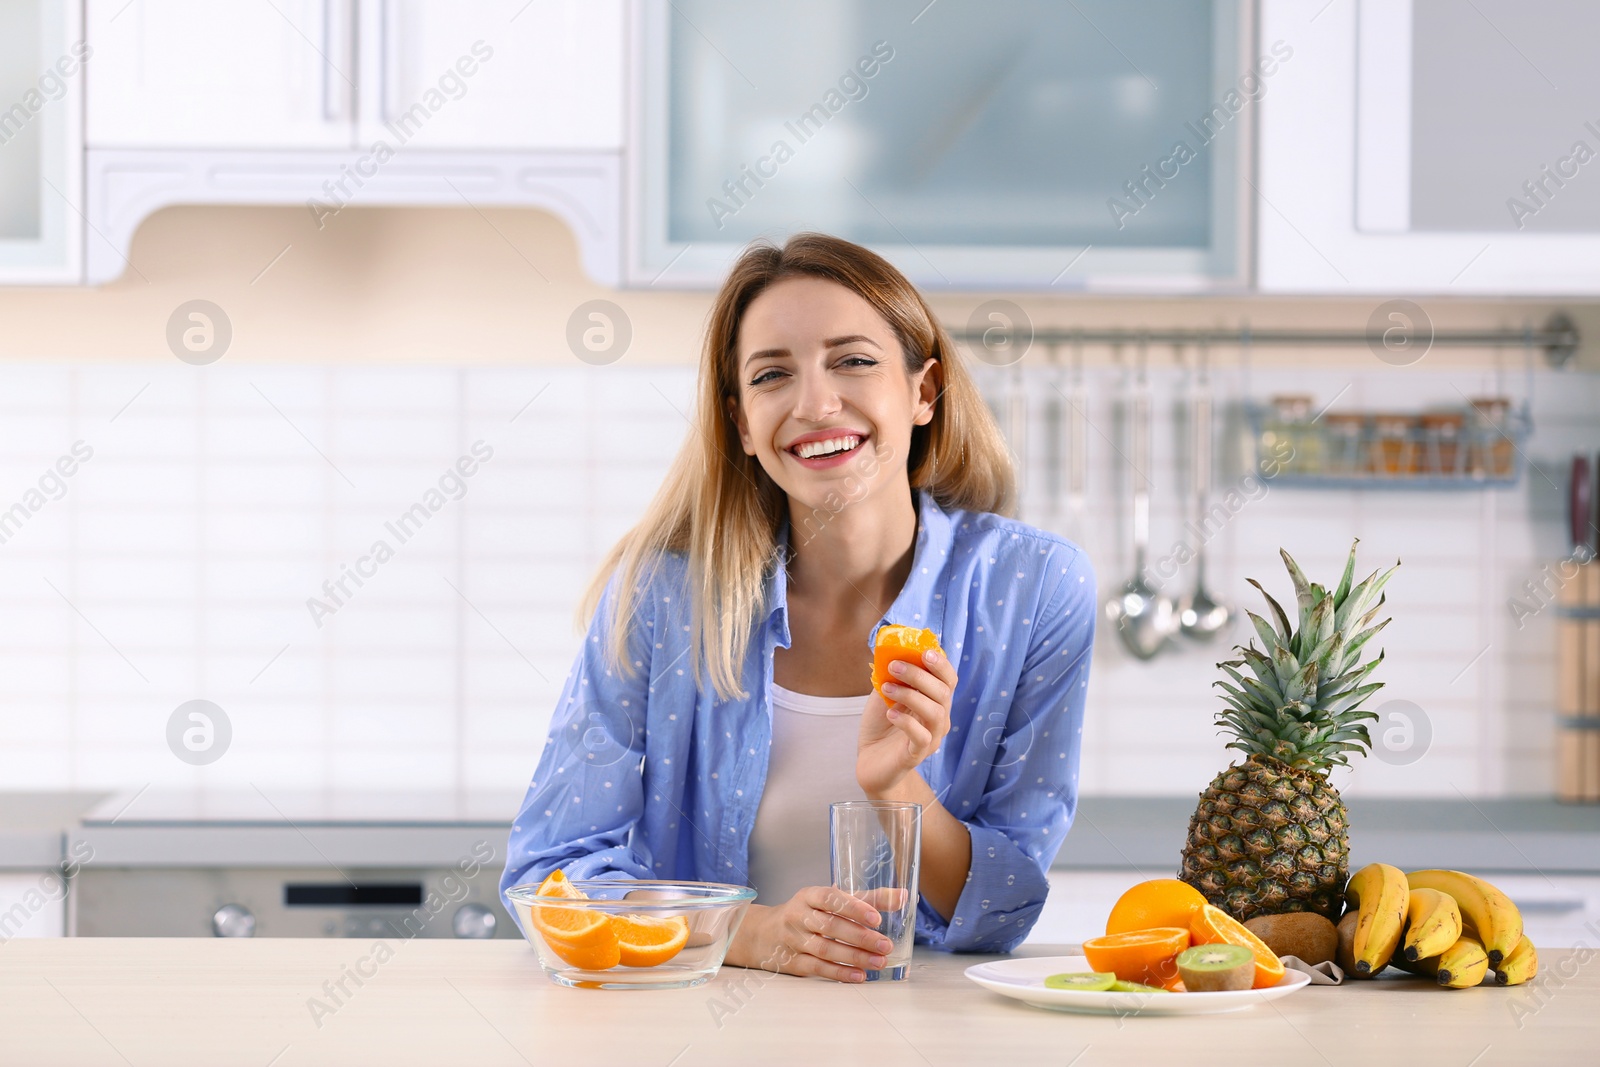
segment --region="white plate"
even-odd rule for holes
[[[1309,975],[1290,969],[1275,987],[1240,991],[1192,993],[1188,992],[1145,993],[1089,992],[1045,988],[1044,979],[1052,974],[1093,971],[1084,956],[1057,956],[1010,959],[972,965],[963,972],[969,979],[994,992],[1042,1008],[1079,1013],[1125,1015],[1181,1015],[1223,1013],[1249,1008],[1260,1003],[1286,996],[1311,983]]]

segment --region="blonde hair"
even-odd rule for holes
[[[690,657],[699,686],[709,676],[723,700],[744,695],[740,687],[744,659],[764,605],[764,586],[776,561],[778,536],[788,513],[786,493],[768,476],[757,457],[745,454],[727,400],[738,401],[737,342],[743,316],[754,298],[781,279],[805,275],[838,283],[869,302],[896,334],[908,374],[918,371],[930,358],[939,360],[944,379],[929,424],[914,427],[906,467],[911,486],[931,493],[941,507],[1011,514],[1015,503],[1015,478],[1008,450],[980,393],[946,331],[908,280],[881,256],[851,242],[819,233],[800,233],[780,247],[763,242],[748,247],[733,266],[711,308],[700,370],[693,428],[641,520],[608,552],[579,606],[578,623],[583,627],[597,610],[611,576],[621,573],[607,627],[606,653],[613,666],[632,673],[626,642],[643,587],[647,589],[663,552],[685,555],[692,615]]]

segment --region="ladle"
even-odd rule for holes
[[[1132,486],[1134,574],[1106,605],[1107,618],[1115,624],[1126,648],[1138,658],[1148,660],[1157,654],[1179,627],[1173,602],[1147,580],[1146,571],[1149,528],[1150,396],[1143,359],[1144,344],[1141,340],[1139,378],[1131,399]]]
[[[1210,640],[1227,627],[1234,614],[1229,606],[1214,601],[1205,588],[1205,540],[1203,536],[1212,473],[1213,409],[1205,344],[1201,342],[1198,372],[1190,404],[1192,483],[1196,513],[1195,531],[1200,538],[1195,545],[1196,588],[1180,604],[1179,617],[1182,633],[1188,638],[1204,641]]]

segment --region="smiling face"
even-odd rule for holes
[[[807,507],[829,507],[841,496],[853,501],[876,491],[895,477],[905,478],[913,426],[931,422],[938,386],[937,360],[929,360],[918,370],[908,372],[900,343],[889,325],[865,299],[843,286],[821,278],[804,276],[781,279],[751,301],[742,319],[736,344],[738,400],[730,405],[745,453],[756,457],[770,477],[788,494],[792,503]]]

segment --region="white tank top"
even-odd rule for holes
[[[866,799],[855,778],[860,719],[867,696],[821,697],[794,692],[772,684],[773,723],[768,774],[749,842],[749,882],[758,892],[757,902],[766,905],[782,904],[805,886],[830,884],[829,805],[837,801]]]

